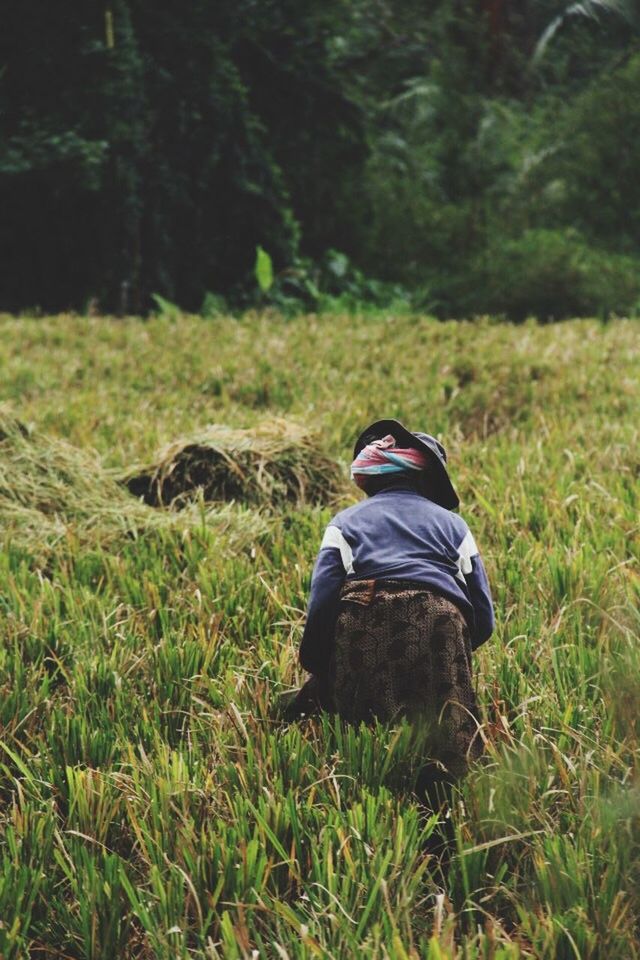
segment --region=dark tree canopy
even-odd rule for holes
[[[619,16],[620,4],[584,4],[594,15],[580,17],[556,0],[437,0],[429,6],[415,0],[259,0],[104,0],[99,4],[70,0],[6,0],[0,37],[0,234],[2,309],[83,309],[93,300],[104,310],[146,311],[155,293],[195,311],[209,292],[240,305],[251,301],[256,246],[269,251],[278,277],[273,297],[296,275],[314,304],[325,294],[378,299],[391,295],[444,315],[498,310],[514,317],[630,309],[639,300],[640,202],[637,186],[640,58],[633,18]]]
[[[337,223],[335,210],[348,202],[361,176],[367,150],[361,113],[340,86],[311,2],[286,4],[197,0],[187,5],[171,1],[115,0],[107,4],[29,0],[7,5],[0,42],[2,129],[0,160],[1,243],[5,262],[4,307],[17,308],[39,303],[52,310],[78,305],[92,295],[113,310],[128,286],[132,308],[145,308],[154,290],[195,310],[207,289],[227,293],[249,277],[257,244],[263,244],[281,266],[297,255],[302,221],[310,253],[335,245],[354,247],[355,239]],[[325,174],[330,168],[341,172],[332,185]]]

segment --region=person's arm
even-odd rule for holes
[[[301,665],[311,673],[322,675],[326,672],[332,650],[337,617],[340,593],[350,561],[348,556],[350,549],[339,529],[331,523],[327,528],[317,557],[312,576],[306,622],[301,643],[299,655]]]
[[[471,645],[474,650],[489,639],[495,627],[495,620],[491,593],[485,568],[474,539],[468,530],[458,550],[459,556],[458,565],[466,583],[474,614],[474,630],[471,639]]]

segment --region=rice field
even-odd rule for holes
[[[265,314],[234,318],[0,317],[0,958],[230,958],[426,960],[630,960],[640,957],[640,328],[632,321],[577,320],[561,324],[439,323],[425,316],[280,317]],[[433,874],[423,846],[433,826],[411,793],[420,755],[408,726],[349,729],[331,716],[287,726],[279,716],[280,698],[304,679],[296,658],[313,559],[333,509],[359,496],[345,478],[353,439],[368,420],[392,415],[444,439],[463,508],[490,573],[498,621],[496,635],[474,656],[487,750],[455,798],[456,847],[445,886]],[[130,494],[127,477],[167,477],[168,452],[212,443],[211,423],[228,431],[214,443],[249,483],[193,491],[175,509]],[[251,437],[271,437],[257,461],[240,459]],[[260,463],[260,485],[253,484],[252,463]]]

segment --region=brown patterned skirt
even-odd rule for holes
[[[462,612],[451,601],[416,582],[393,580],[359,580],[346,582],[342,590],[329,681],[331,696],[338,713],[347,721],[393,721],[403,715],[426,722],[431,757],[444,765],[454,778],[464,775],[470,760],[475,759],[482,753],[482,738],[478,731],[480,719],[472,682],[471,652],[469,629]]]

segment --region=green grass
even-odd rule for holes
[[[426,318],[270,317],[128,321],[68,317],[0,319],[0,403],[77,455],[60,511],[48,501],[40,539],[5,510],[0,515],[0,958],[135,958],[487,958],[637,958],[640,914],[640,509],[640,338],[637,323],[576,321],[556,326],[436,323]],[[152,458],[158,446],[214,422],[241,428],[282,415],[319,431],[325,451],[346,465],[354,437],[370,418],[396,415],[445,439],[466,516],[487,561],[498,615],[497,634],[475,657],[479,695],[486,719],[487,757],[466,780],[455,806],[457,845],[445,892],[437,888],[421,850],[431,827],[411,797],[418,755],[408,727],[355,730],[329,718],[288,727],[277,721],[277,697],[302,679],[296,656],[311,568],[330,510],[307,507],[276,512],[204,507],[146,522],[153,509],[132,502],[137,527],[91,520],[91,463],[117,472]],[[25,470],[10,475],[0,446],[0,484],[25,487]]]

